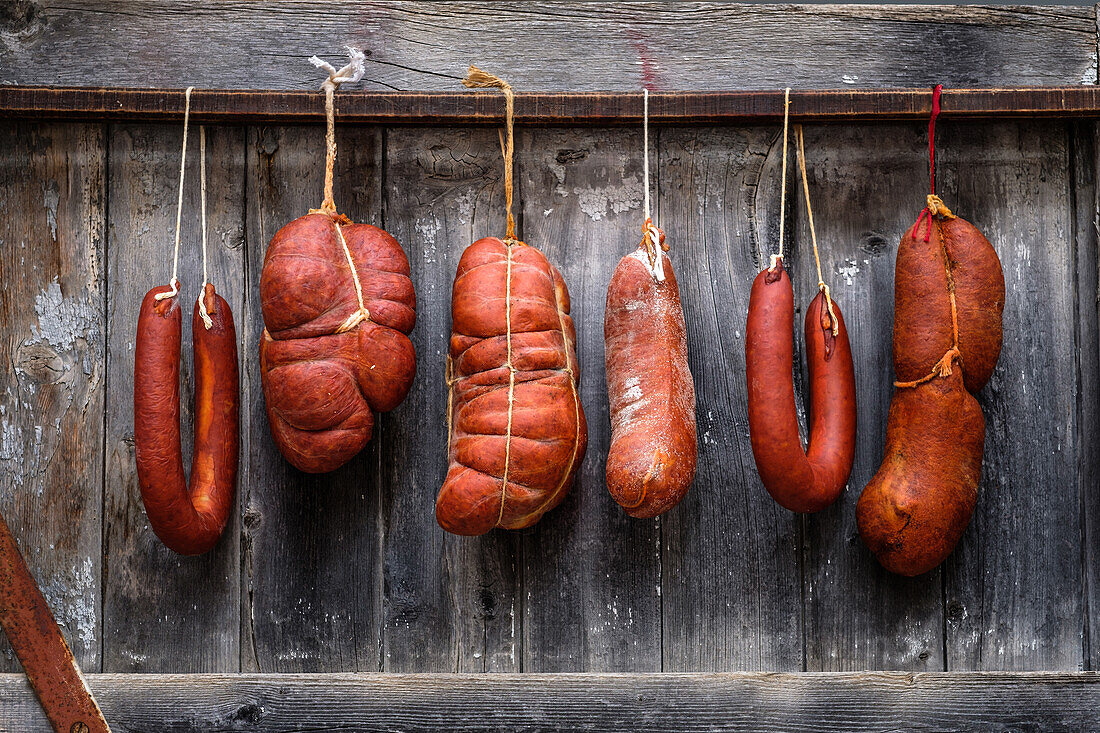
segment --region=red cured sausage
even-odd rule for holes
[[[449,469],[436,501],[436,518],[443,530],[462,535],[481,535],[496,527],[515,529],[531,526],[563,499],[584,456],[587,443],[586,423],[578,392],[579,374],[568,290],[558,270],[534,247],[490,237],[471,244],[460,258],[452,292],[452,330],[447,368],[449,387]]]
[[[669,510],[683,498],[694,479],[697,457],[697,445],[694,386],[688,364],[686,330],[678,286],[670,258],[660,252],[664,281],[658,282],[651,271],[648,252],[644,245],[619,261],[608,288],[604,324],[606,369],[612,434],[606,469],[607,486],[611,494],[631,517],[650,518]]]
[[[239,383],[235,329],[232,314],[226,301],[215,293],[213,285],[207,284],[202,296],[213,325],[209,330],[202,321],[196,302],[192,320],[193,353],[195,374],[194,441],[190,483],[184,477],[181,443],[179,371],[182,317],[178,296],[157,301],[154,296],[172,289],[168,286],[155,287],[146,294],[140,310],[135,348],[134,410],[134,434],[137,471],[142,498],[153,530],[167,547],[180,554],[197,555],[214,547],[224,528],[233,505],[239,446]]]
[[[794,512],[816,512],[834,503],[848,480],[854,460],[856,423],[856,404],[853,361],[844,320],[834,299],[833,307],[838,327],[836,336],[823,292],[818,294],[806,310],[805,341],[811,393],[809,450],[803,450],[794,395],[792,330],[794,314],[793,289],[780,257],[774,267],[760,272],[752,285],[746,330],[746,366],[750,438],[755,462],[764,487],[779,504]]]
[[[366,445],[373,431],[373,411],[385,412],[396,408],[408,393],[416,372],[415,350],[408,335],[415,323],[416,302],[408,261],[399,243],[384,230],[365,224],[355,224],[341,215],[318,210],[289,223],[275,234],[267,249],[259,290],[265,327],[260,345],[261,377],[267,413],[273,437],[282,455],[299,470],[316,474],[331,471],[346,463]]]
[[[857,522],[862,538],[887,570],[910,577],[934,569],[951,553],[967,527],[977,502],[984,446],[984,417],[973,394],[987,383],[999,357],[1003,335],[1002,317],[1005,295],[1003,271],[993,246],[973,225],[943,209],[947,213],[929,214],[927,208],[902,238],[897,255],[895,275],[894,368],[899,383],[890,406],[884,457],[880,468],[861,494],[857,507]],[[952,300],[955,308],[958,339],[955,353]]]

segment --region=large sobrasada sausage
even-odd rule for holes
[[[367,224],[355,224],[332,209],[321,208],[291,222],[275,233],[267,249],[260,284],[261,304],[265,326],[260,345],[261,377],[269,424],[280,452],[298,469],[312,473],[328,472],[344,464],[362,449],[371,437],[374,420],[372,411],[391,411],[405,398],[415,375],[415,350],[408,336],[415,323],[415,298],[408,261],[398,242],[385,231]]]
[[[557,268],[537,249],[519,241],[487,237],[470,244],[460,259],[452,292],[452,333],[447,364],[449,439],[449,468],[436,502],[436,520],[446,531],[463,535],[481,535],[495,528],[518,529],[532,525],[563,499],[586,452],[587,427],[578,392],[579,374],[568,290]]]
[[[889,412],[883,463],[861,495],[857,507],[857,522],[861,536],[886,570],[912,577],[935,568],[951,553],[969,523],[976,504],[982,466],[985,424],[981,409],[974,396],[990,379],[1002,346],[1005,283],[999,259],[992,245],[972,224],[955,216],[933,194],[915,224],[903,235],[896,260],[893,347],[896,388]]]

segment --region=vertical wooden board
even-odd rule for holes
[[[0,203],[4,212],[0,225],[0,507],[78,662],[85,671],[99,671],[101,663],[101,515],[103,470],[102,455],[104,395],[104,290],[102,274],[106,173],[105,133],[102,125],[7,123],[0,125]],[[7,641],[0,633],[0,671],[19,669]]]
[[[1084,632],[1086,669],[1100,669],[1100,493],[1092,489],[1100,484],[1100,373],[1100,334],[1097,329],[1100,318],[1100,276],[1097,251],[1100,232],[1100,187],[1096,184],[1100,170],[1100,125],[1090,121],[1073,125],[1076,260],[1077,280],[1078,367],[1080,376],[1078,382],[1078,486],[1080,491],[1084,542],[1086,608],[1089,616]]]
[[[380,531],[378,526],[379,442],[385,431],[383,418],[376,422],[374,436],[368,446],[338,471],[314,476],[297,471],[279,454],[270,434],[259,371],[258,346],[263,330],[259,285],[267,244],[279,228],[320,205],[323,196],[324,126],[249,128],[247,151],[248,250],[248,317],[240,329],[247,357],[244,380],[248,407],[245,421],[252,446],[244,471],[242,503],[242,667],[267,672],[379,671],[380,665]],[[381,219],[382,131],[376,127],[342,127],[337,119],[338,152],[334,192],[338,209],[355,221],[378,225]]]
[[[610,437],[609,411],[604,362],[603,317],[608,283],[620,258],[637,248],[643,219],[642,136],[637,130],[540,129],[522,134],[519,157],[522,203],[522,238],[530,245],[541,249],[560,270],[570,290],[571,312],[576,327],[581,399],[587,418],[588,448],[569,495],[534,527],[523,532],[524,580],[524,670],[536,672],[603,672],[660,671],[661,665],[660,519],[638,520],[628,517],[606,490],[605,469]]]
[[[417,325],[412,337],[417,351],[418,374],[408,398],[387,417],[382,443],[382,522],[385,529],[384,566],[384,670],[388,672],[423,672],[520,671],[517,543],[514,535],[500,529],[478,538],[446,534],[435,521],[434,502],[447,468],[447,443],[445,363],[450,335],[451,289],[460,256],[467,246],[483,236],[504,236],[504,215],[501,159],[496,129],[394,128],[387,131],[385,209],[390,232],[403,244],[409,256],[417,298]]]
[[[104,670],[134,672],[195,672],[236,671],[239,667],[239,549],[237,521],[233,515],[218,545],[206,555],[185,558],[167,549],[153,533],[142,505],[134,460],[133,413],[134,344],[137,316],[143,296],[153,286],[166,284],[171,276],[182,129],[180,125],[116,125],[110,127],[107,304],[108,329],[104,562]],[[241,338],[245,297],[243,234],[243,134],[238,128],[209,128],[207,157],[208,199],[207,207],[209,278],[232,308],[238,328],[239,358],[243,359]],[[190,129],[179,262],[184,329],[181,358],[182,440],[185,468],[189,474],[192,443],[193,376],[190,316],[202,280],[198,125]],[[241,445],[243,455],[249,454],[247,435]]]
[[[999,363],[988,386],[978,395],[986,418],[986,441],[981,490],[975,515],[955,554],[945,564],[946,581],[948,669],[955,670],[1081,669],[1083,663],[1084,595],[1081,590],[1083,550],[1076,444],[1079,437],[1075,387],[1078,376],[1075,353],[1076,292],[1067,127],[1062,123],[945,124],[938,142],[943,196],[956,213],[978,227],[993,243],[1001,259],[1006,279],[1005,336]]]
[[[804,128],[808,178],[824,277],[844,315],[853,353],[857,391],[857,445],[853,469],[846,490],[832,507],[805,517],[804,564],[806,671],[844,671],[870,669],[943,670],[942,579],[938,570],[910,580],[884,571],[859,537],[854,510],[862,490],[878,469],[883,455],[888,407],[893,390],[892,341],[894,267],[898,243],[905,228],[911,226],[924,203],[927,192],[926,127],[919,124]],[[790,257],[797,311],[795,327],[802,391],[808,405],[808,378],[804,361],[804,308],[817,293],[817,280],[801,182],[795,179],[791,190],[798,226]]]
[[[779,147],[775,128],[676,128],[660,132],[661,223],[671,244],[685,309],[691,365],[696,387],[700,459],[694,485],[683,502],[663,519],[663,654],[665,671],[799,670],[802,666],[798,517],[776,505],[759,482],[749,443],[746,400],[744,332],[751,282],[777,241],[779,212]]]

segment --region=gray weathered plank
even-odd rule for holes
[[[608,493],[605,481],[606,454],[611,440],[604,362],[603,316],[608,282],[618,260],[638,246],[642,221],[642,143],[640,130],[540,130],[524,132],[519,139],[519,188],[523,193],[521,238],[543,251],[561,271],[570,292],[571,314],[577,327],[580,394],[588,424],[588,448],[573,487],[560,506],[523,534],[524,595],[523,600],[524,671],[536,672],[660,671],[661,667],[660,520],[636,520],[628,517]],[[500,196],[491,204],[503,208]]]
[[[1097,248],[1100,231],[1100,187],[1096,184],[1100,170],[1100,127],[1095,123],[1081,123],[1073,126],[1075,213],[1075,243],[1077,282],[1077,352],[1079,376],[1077,387],[1078,405],[1077,484],[1082,497],[1081,507],[1084,536],[1084,577],[1085,601],[1089,616],[1084,632],[1084,657],[1087,670],[1100,668],[1100,492],[1088,489],[1100,484],[1100,345],[1098,326],[1100,319],[1100,277]]]
[[[682,502],[662,519],[662,582],[664,670],[669,671],[723,671],[737,669],[801,670],[802,666],[801,605],[798,519],[774,502],[759,483],[748,438],[743,335],[750,285],[779,231],[779,151],[774,127],[739,128],[672,129],[660,132],[660,223],[668,237],[682,295],[689,342],[689,359],[696,386],[699,454],[695,484]]]
[[[267,243],[279,228],[321,204],[324,163],[324,127],[314,126],[249,128],[247,149],[248,313],[239,330],[246,355],[244,417],[252,448],[243,472],[242,497],[242,668],[278,672],[351,670],[380,671],[381,568],[378,488],[379,458],[377,435],[360,454],[335,472],[316,476],[299,472],[281,457],[270,436],[259,371],[258,345],[263,329],[259,284]],[[381,211],[382,130],[372,127],[349,128],[338,125],[335,197],[339,210],[356,221],[379,224]]]
[[[101,663],[101,556],[105,331],[103,270],[106,178],[106,143],[104,126],[20,123],[0,126],[0,201],[6,214],[0,218],[0,385],[0,507],[76,658],[85,670],[98,671]],[[0,670],[18,669],[6,640],[0,635]]]
[[[756,673],[689,675],[620,674],[426,675],[93,675],[89,681],[114,729],[270,733],[296,731],[480,731],[692,731],[891,732],[901,730],[967,731],[982,730],[1095,730],[1100,724],[1100,676],[1095,673],[973,674],[866,673],[801,675]],[[23,678],[0,674],[0,729],[42,733],[50,730]]]
[[[734,85],[747,88],[783,87],[793,82],[808,87],[932,85],[958,86],[1097,83],[1095,18],[1092,7],[987,7],[863,5],[743,5],[731,3],[549,2],[534,6],[509,3],[283,1],[244,5],[195,2],[182,9],[170,1],[28,0],[25,12],[7,15],[0,53],[0,83],[118,86],[186,86],[240,88],[316,88],[322,78],[305,61],[315,52],[336,63],[347,45],[359,45],[369,53],[367,82],[371,88],[451,89],[470,62],[483,66],[530,90],[677,89],[722,89]],[[146,40],[171,34],[172,53],[153,51]],[[273,34],[292,23],[295,33]]]
[[[165,548],[150,528],[140,498],[133,449],[133,350],[138,309],[147,289],[168,282],[171,272],[182,129],[179,125],[110,126],[107,286],[107,343],[106,476],[104,504],[104,670],[134,672],[186,671],[199,672],[236,671],[239,667],[239,547],[236,517],[232,517],[216,549],[200,557],[182,557]],[[240,322],[245,311],[243,244],[243,132],[236,128],[210,128],[207,132],[209,276]],[[191,468],[193,383],[190,313],[202,279],[199,177],[199,129],[191,128],[179,264],[184,324],[181,359],[181,413],[185,472]],[[248,353],[238,348],[241,364],[248,362]],[[242,443],[242,454],[248,455],[247,435]]]
[[[1078,485],[1078,423],[1076,343],[1076,289],[1072,201],[1066,125],[1057,123],[945,124],[939,132],[939,186],[949,207],[987,234],[1001,258],[1006,279],[1005,340],[998,365],[988,386],[978,395],[986,418],[986,444],[981,491],[973,520],[953,556],[945,564],[947,669],[1082,669],[1083,661],[1082,633],[1086,623],[1083,590],[1082,485]]]
[[[404,403],[386,417],[381,442],[386,460],[380,468],[383,500],[385,614],[384,618],[385,672],[521,671],[519,599],[521,573],[515,535],[499,529],[481,537],[460,537],[445,533],[436,522],[433,504],[446,472],[447,446],[445,362],[450,332],[450,293],[459,258],[468,245],[480,237],[504,234],[502,167],[495,129],[404,128],[387,131],[385,208],[387,228],[407,250],[417,295],[417,324],[412,336],[417,351],[418,377]]]
[[[859,538],[854,510],[861,491],[880,466],[893,378],[891,342],[894,262],[900,237],[923,206],[927,188],[926,125],[879,125],[841,128],[805,127],[805,144],[811,198],[824,275],[844,315],[855,360],[858,423],[855,461],[848,485],[834,506],[804,519],[805,617],[806,669],[813,672],[870,669],[943,670],[941,574],[938,570],[913,580],[885,572]],[[798,225],[790,259],[797,302],[802,309],[817,292],[817,279],[801,184],[791,179]],[[796,327],[802,390],[807,390],[802,334],[804,313],[798,313]]]

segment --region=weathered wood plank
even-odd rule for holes
[[[0,203],[6,213],[0,220],[0,396],[0,507],[76,658],[85,670],[97,671],[101,664],[101,557],[105,332],[103,271],[106,179],[106,138],[102,125],[0,124]],[[19,669],[6,640],[0,636],[0,670]]]
[[[863,489],[880,465],[893,378],[891,342],[894,264],[901,233],[913,222],[927,195],[926,125],[878,125],[844,128],[815,126],[804,128],[808,176],[824,276],[844,314],[855,359],[858,422],[855,464],[846,490],[832,507],[804,518],[805,616],[806,669],[810,671],[840,671],[864,669],[898,669],[934,671],[943,669],[942,582],[939,570],[912,580],[885,572],[860,540],[855,520],[855,505]],[[801,184],[791,179],[798,226],[791,257],[797,304],[803,309],[817,292],[817,280]],[[804,313],[798,313],[795,324],[802,392],[808,398],[802,333]]]
[[[954,212],[972,222],[991,239],[1003,263],[1007,291],[1004,347],[990,383],[979,396],[986,419],[986,446],[981,489],[976,513],[955,554],[944,564],[947,612],[947,669],[1082,669],[1084,628],[1086,624],[1083,587],[1082,485],[1078,485],[1078,423],[1076,343],[1076,287],[1067,127],[1057,123],[1004,123],[971,125],[942,125],[939,140],[939,188]]]
[[[608,493],[605,480],[606,455],[611,440],[604,364],[603,317],[608,281],[619,259],[637,247],[642,219],[642,143],[640,131],[566,129],[525,132],[519,137],[519,189],[523,192],[521,238],[542,250],[561,271],[570,291],[571,313],[577,328],[581,400],[587,416],[588,448],[574,485],[560,506],[523,534],[524,595],[523,600],[524,672],[611,671],[657,671],[661,670],[660,520],[635,520],[626,515]],[[501,196],[491,202],[498,210],[505,205]]]
[[[0,86],[0,118],[28,119],[181,121],[185,108],[184,89],[151,89],[80,87]],[[352,89],[340,91],[335,100],[342,123],[459,125],[499,123],[506,105],[500,93],[445,90],[428,92],[366,91]],[[946,88],[941,95],[941,119],[1100,117],[1100,86],[1074,86]],[[791,122],[872,122],[927,119],[932,106],[929,87],[910,89],[794,89],[791,93]],[[777,122],[783,118],[784,89],[720,91],[653,91],[649,99],[651,124],[692,124]],[[191,101],[191,120],[209,123],[317,123],[324,119],[323,99],[314,91],[195,89]],[[642,119],[641,90],[617,92],[515,92],[514,120],[517,125],[640,125]]]
[[[396,672],[435,671],[521,671],[519,598],[521,573],[517,556],[517,539],[511,532],[495,531],[481,537],[460,537],[445,533],[436,522],[433,503],[446,473],[447,438],[445,364],[450,328],[451,289],[460,256],[469,244],[483,236],[504,234],[502,167],[496,130],[472,130],[410,128],[387,131],[385,208],[387,228],[407,249],[417,296],[417,325],[412,335],[417,352],[418,376],[405,402],[385,418],[381,442],[386,461],[379,467],[383,498],[385,615],[384,620],[384,670]]]
[[[320,126],[249,128],[247,152],[248,311],[240,330],[245,355],[245,418],[252,447],[242,481],[242,587],[244,592],[241,631],[243,668],[277,672],[352,670],[380,670],[381,569],[378,485],[380,459],[378,435],[357,457],[335,472],[316,476],[299,472],[283,459],[271,439],[259,372],[258,345],[263,329],[259,284],[267,243],[278,229],[321,203],[324,165],[324,128]],[[338,124],[335,199],[342,212],[357,221],[379,224],[381,211],[382,131],[377,128],[347,128]]]
[[[782,87],[794,80],[805,86],[897,86],[901,80],[913,85],[1046,84],[1096,83],[1096,24],[1090,7],[1020,7],[765,5],[697,2],[669,4],[621,2],[606,4],[558,1],[529,6],[509,3],[398,2],[346,3],[285,1],[239,6],[206,1],[190,3],[184,11],[168,0],[125,1],[121,0],[30,0],[26,12],[6,15],[0,57],[0,83],[121,86],[162,86],[316,88],[322,79],[306,60],[315,53],[337,62],[345,45],[357,45],[369,52],[367,87],[417,90],[451,88],[471,62],[487,67],[522,89],[586,89],[725,89],[733,78],[746,88]],[[172,37],[172,53],[149,53],[146,39]],[[272,30],[294,25],[272,45]]]
[[[1090,617],[1084,631],[1086,669],[1100,669],[1100,492],[1089,489],[1100,484],[1100,350],[1098,327],[1100,317],[1100,277],[1097,248],[1100,231],[1100,187],[1096,184],[1100,173],[1100,127],[1093,123],[1084,123],[1073,126],[1076,267],[1077,275],[1077,351],[1079,378],[1077,386],[1078,404],[1078,471],[1077,482],[1082,498],[1085,570],[1084,583],[1086,608]]]
[[[978,730],[1095,730],[1100,723],[1100,676],[1095,673],[973,674],[864,673],[799,675],[742,673],[694,675],[612,674],[434,675],[92,675],[89,682],[114,729],[270,733],[296,731],[478,731],[699,731],[740,733],[762,731],[889,732],[901,730],[969,731]],[[0,674],[0,729],[39,733],[50,730],[22,676]]]
[[[688,334],[690,364],[696,385],[699,455],[695,484],[682,502],[662,519],[662,578],[664,670],[669,671],[722,671],[734,669],[798,670],[802,668],[801,602],[798,519],[774,503],[759,482],[748,439],[743,333],[750,285],[777,236],[779,213],[779,148],[773,126],[692,130],[674,129],[660,132],[660,224],[667,234],[680,285]]]
[[[106,476],[104,507],[104,670],[129,672],[236,671],[239,667],[239,548],[237,522],[233,516],[215,550],[200,557],[182,557],[165,548],[150,528],[140,497],[133,449],[133,349],[138,309],[146,290],[170,280],[182,129],[179,125],[111,126],[110,131],[110,163],[107,287],[107,343]],[[236,128],[210,128],[207,132],[209,275],[241,324],[245,300],[243,249],[243,132]],[[192,443],[193,378],[190,313],[202,279],[199,174],[199,129],[191,128],[179,267],[185,323],[181,357],[181,414],[185,470],[189,472]],[[247,364],[249,353],[241,349],[238,358]],[[242,454],[249,455],[247,436],[242,443]]]

